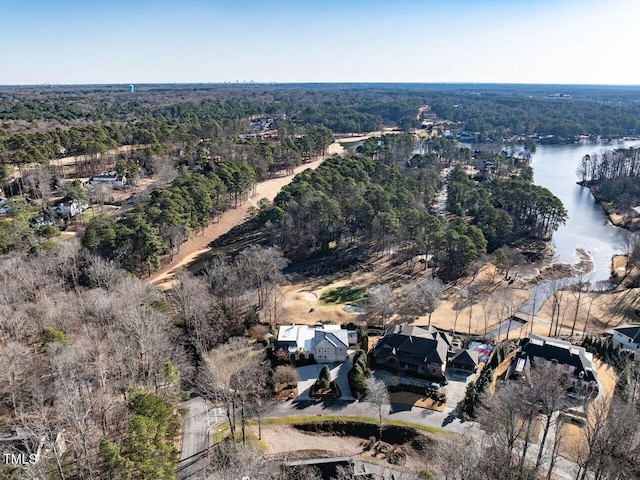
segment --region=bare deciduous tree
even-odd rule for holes
[[[431,323],[431,316],[440,304],[442,293],[444,287],[441,281],[436,278],[424,278],[408,286],[405,290],[402,302],[402,312],[404,317],[416,317],[424,314],[425,312],[429,314],[429,326]]]
[[[367,395],[366,393],[365,400],[371,403],[375,406],[378,415],[379,439],[382,439],[383,425],[383,418],[385,411],[390,402],[389,394],[386,385],[381,381],[372,376],[367,378],[366,383]]]
[[[237,413],[240,417],[243,445],[246,441],[245,428],[246,422],[249,418],[252,407],[257,399],[266,397],[266,372],[261,363],[262,358],[252,347],[246,338],[232,338],[229,342],[211,351],[204,367],[199,374],[199,385],[205,396],[209,400],[223,404],[230,427],[232,440],[235,446],[236,437]]]
[[[249,286],[256,288],[258,295],[258,308],[261,309],[265,306],[267,299],[276,284],[282,280],[282,275],[281,270],[288,264],[288,260],[284,257],[281,250],[275,247],[265,247],[253,245],[240,252],[236,260],[236,263],[241,276],[246,279]]]
[[[386,284],[380,284],[374,286],[369,289],[369,310],[371,313],[380,317],[381,324],[383,329],[386,327],[387,322],[394,313],[396,308],[396,301],[395,296],[391,288]]]

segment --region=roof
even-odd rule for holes
[[[583,348],[558,339],[534,334],[530,334],[529,337],[521,340],[519,346],[520,348],[513,361],[516,366],[523,365],[519,360],[531,361],[535,357],[542,358],[548,361],[554,361],[563,365],[569,365],[575,367],[574,375],[581,378],[585,381],[597,381],[595,369],[592,359],[592,355]]]
[[[451,358],[450,363],[455,363],[463,365],[478,366],[479,360],[478,351],[462,350],[456,354]]]
[[[345,333],[341,336],[339,331],[328,332],[320,330],[315,330],[314,341],[314,346],[318,346],[321,342],[325,341],[335,347],[348,347],[348,335],[346,329],[341,331]]]
[[[630,339],[632,343],[636,344],[640,344],[640,324],[628,324],[617,327],[612,330],[626,336]]]
[[[288,348],[291,352],[299,349],[309,351],[313,350],[314,346],[318,343],[326,340],[329,343],[334,346],[342,345],[347,348],[349,344],[348,336],[350,331],[340,328],[340,325],[325,325],[310,327],[306,325],[293,325],[280,326],[276,343],[279,348]]]
[[[446,333],[441,332],[433,327],[424,328],[414,326],[396,325],[387,329],[385,336],[380,339],[374,349],[374,356],[379,357],[387,357],[394,354],[402,362],[413,364],[429,363],[434,364],[446,364],[447,354],[450,338]]]

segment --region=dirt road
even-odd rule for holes
[[[318,159],[312,162],[296,167],[293,175],[274,178],[257,184],[255,195],[248,201],[236,208],[227,210],[216,223],[210,224],[203,233],[192,238],[183,244],[180,251],[168,265],[164,265],[161,270],[150,277],[149,282],[156,285],[159,290],[171,289],[173,277],[178,270],[206,257],[211,250],[208,244],[228,232],[234,227],[242,223],[246,217],[249,207],[256,205],[260,199],[265,198],[271,202],[284,186],[291,182],[295,174],[308,169],[316,169],[325,159]],[[332,153],[331,148],[327,153]]]

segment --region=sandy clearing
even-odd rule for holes
[[[373,272],[362,271],[351,275],[340,273],[317,278],[298,277],[291,280],[291,284],[281,287],[287,317],[286,321],[310,325],[322,320],[340,323],[353,321],[362,322],[368,317],[369,323],[375,323],[375,319],[370,315],[359,315],[345,312],[342,305],[321,306],[309,293],[319,298],[324,290],[344,286],[367,289],[382,282],[380,272],[375,269],[387,270],[385,265],[377,265]],[[484,333],[485,327],[484,307],[481,301],[470,307],[466,307],[458,311],[453,307],[459,295],[458,290],[449,288],[438,308],[432,315],[431,322],[434,326],[447,330],[455,328],[458,332],[480,334]],[[487,331],[493,330],[503,321],[498,307],[491,305],[493,309],[487,320]],[[473,283],[481,290],[487,287],[491,277],[490,272],[482,272]],[[524,302],[530,294],[525,290],[512,287],[510,291],[513,296],[517,297],[519,302]],[[428,315],[423,315],[409,321],[410,325],[427,325],[429,320]],[[399,314],[390,318],[391,323],[401,321]],[[398,278],[385,282],[394,284],[396,280],[407,280]],[[428,270],[420,275],[431,275]],[[517,328],[515,322],[512,332]],[[397,294],[400,289],[394,289]]]
[[[234,227],[243,222],[246,217],[249,207],[256,204],[262,198],[272,201],[285,184],[290,183],[296,174],[307,169],[316,169],[325,159],[321,158],[309,163],[294,168],[294,174],[275,178],[259,183],[256,187],[256,193],[251,199],[238,207],[226,211],[216,222],[209,225],[202,234],[193,237],[183,244],[178,254],[174,256],[173,261],[151,276],[149,282],[156,285],[159,290],[171,289],[173,277],[178,270],[191,264],[196,260],[200,261],[211,249],[209,243],[228,232]]]
[[[585,428],[572,423],[564,422],[562,426],[564,437],[559,449],[560,455],[573,461],[576,461],[585,456],[587,442]],[[594,359],[594,362],[599,382],[602,388],[602,394],[606,402],[610,402],[613,397],[619,376],[613,367],[598,359]],[[593,411],[589,408],[589,414],[594,415]]]
[[[608,400],[612,399],[615,392],[615,388],[619,378],[619,375],[612,366],[598,359],[594,359],[598,379],[602,388],[602,395]]]
[[[601,333],[620,324],[638,322],[638,318],[633,312],[637,305],[640,289],[629,289],[623,291],[601,292],[586,292],[581,298],[575,330],[581,335],[588,317],[588,323],[585,329],[590,333]],[[562,295],[562,302],[560,307],[561,317],[561,324],[565,330],[564,334],[569,333],[572,326],[576,308],[576,301],[571,292],[564,291]],[[552,307],[552,299],[550,298],[535,317],[546,322],[550,322]],[[548,334],[548,325],[547,330],[544,334]]]
[[[349,437],[309,434],[303,432],[289,425],[263,425],[261,429],[262,431],[262,439],[267,447],[264,453],[267,455],[274,455],[302,450],[323,450],[335,453],[336,456],[348,456],[360,454],[363,450],[360,444],[363,440],[353,437]],[[258,432],[258,426],[252,426],[248,428],[257,438]]]

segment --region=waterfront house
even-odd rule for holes
[[[516,354],[513,359],[507,372],[507,379],[522,379],[528,376],[532,368],[541,367],[551,368],[566,384],[568,392],[578,392],[583,394],[589,392],[598,392],[598,383],[596,370],[593,361],[593,356],[582,347],[554,338],[534,334],[530,334],[527,338],[521,340]]]
[[[373,351],[373,358],[375,365],[394,372],[403,373],[414,376],[425,377],[435,376],[444,378],[444,373],[447,363],[447,353],[451,345],[451,337],[446,333],[440,331],[433,327],[422,327],[402,325],[395,325],[388,328],[384,335],[378,342]]]
[[[612,337],[614,345],[618,345],[625,349],[631,350],[635,352],[640,350],[640,324],[628,324],[617,327],[612,330]]]

